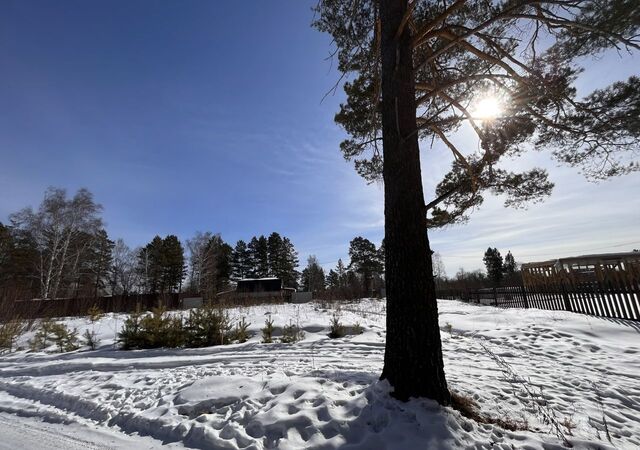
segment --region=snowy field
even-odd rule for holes
[[[298,449],[304,448],[387,449],[563,449],[563,436],[576,448],[640,449],[640,324],[555,311],[503,309],[451,301],[439,301],[446,371],[451,390],[475,399],[483,414],[521,425],[524,431],[507,431],[495,425],[474,423],[456,411],[422,399],[403,404],[388,398],[389,385],[377,380],[383,361],[385,303],[369,300],[343,306],[340,320],[347,326],[360,323],[365,333],[331,340],[327,335],[333,310],[316,304],[262,306],[230,310],[232,317],[251,321],[252,338],[246,343],[200,349],[118,351],[113,340],[124,316],[108,314],[93,325],[86,319],[66,320],[81,336],[87,328],[96,330],[102,342],[95,352],[86,348],[67,354],[18,352],[0,358],[0,448],[93,449],[103,448]],[[306,331],[304,340],[295,344],[260,344],[266,313],[271,313],[277,328],[295,321]],[[21,338],[19,345],[27,346],[28,334]]]

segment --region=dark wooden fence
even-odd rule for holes
[[[562,310],[604,317],[640,321],[640,285],[622,280],[615,282],[610,280],[605,282],[594,281],[577,283],[566,283],[561,281],[532,287],[518,286],[507,286],[469,290],[463,289],[443,289],[437,291],[437,297],[441,299],[453,299],[501,307],[534,308],[549,310]]]
[[[4,317],[0,319],[6,319],[18,317],[24,319],[32,319],[46,317],[84,316],[93,305],[104,312],[130,312],[138,310],[146,311],[158,306],[162,306],[168,309],[178,309],[181,305],[181,299],[185,294],[139,294],[141,295],[118,296],[91,298],[73,298],[49,300],[38,299],[34,300],[22,300],[13,302],[10,308],[2,308],[4,315],[12,317]]]

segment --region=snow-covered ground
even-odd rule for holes
[[[640,449],[640,324],[555,311],[505,309],[440,300],[439,304],[446,370],[451,390],[475,398],[483,414],[526,425],[527,431],[507,431],[495,425],[475,423],[453,410],[423,399],[402,403],[388,397],[388,383],[378,381],[384,353],[384,303],[374,299],[342,306],[341,321],[346,325],[361,324],[365,333],[331,340],[327,336],[333,309],[314,304],[261,306],[231,310],[231,315],[251,322],[252,337],[247,343],[200,349],[118,350],[113,342],[124,316],[109,314],[93,325],[86,319],[68,319],[66,324],[79,330],[94,329],[102,341],[97,351],[84,349],[66,354],[18,352],[0,358],[0,436],[12,436],[4,445],[20,439],[15,427],[22,426],[25,441],[10,448],[55,448],[48,445],[38,446],[38,436],[57,433],[64,438],[79,441],[65,448],[155,448],[165,444],[171,448],[252,449],[274,448],[431,449],[547,449],[563,448],[558,430],[577,448]],[[262,344],[260,331],[269,312],[279,327],[296,321],[306,332],[304,340],[295,344]],[[19,344],[25,346],[30,334],[22,337]]]

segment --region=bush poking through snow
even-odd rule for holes
[[[90,331],[89,329],[86,329],[84,334],[83,336],[85,340],[85,344],[90,347],[91,350],[95,350],[100,341],[95,330]]]
[[[133,312],[126,318],[120,331],[118,334],[118,339],[121,344],[123,349],[127,350],[137,348],[142,348],[141,320],[142,314],[139,312]]]
[[[338,313],[334,313],[331,319],[330,324],[330,331],[328,335],[331,339],[340,338],[346,335],[345,329],[340,320]]]
[[[362,334],[364,332],[364,328],[362,326],[359,322],[356,322],[352,328],[352,330],[353,334],[358,335]]]
[[[265,321],[265,326],[262,330],[262,337],[263,335],[262,343],[273,343],[274,322],[270,315],[269,315],[267,319]]]
[[[87,312],[88,318],[91,323],[95,323],[103,317],[104,313],[98,306],[94,304],[94,305],[91,306]]]
[[[280,339],[282,343],[295,343],[303,339],[305,335],[304,331],[301,330],[299,326],[291,322],[289,325],[283,327],[282,337]]]
[[[61,353],[75,350],[79,348],[78,343],[77,330],[71,330],[64,324],[47,319],[41,321],[39,327],[30,343],[31,351],[41,351],[55,344]]]
[[[246,342],[249,338],[248,328],[251,324],[246,322],[245,317],[242,317],[240,321],[237,322],[233,330],[230,341],[236,341],[240,343]]]
[[[188,347],[204,347],[228,344],[230,339],[230,333],[232,329],[230,318],[226,312],[221,309],[208,305],[201,308],[192,309],[185,321],[185,345]]]
[[[23,333],[25,328],[24,324],[20,321],[16,320],[13,320],[0,324],[0,354],[7,352],[11,352],[18,337]]]
[[[132,314],[126,319],[118,336],[123,349],[144,349],[166,347],[178,347],[184,344],[184,335],[182,321],[181,317],[174,317],[168,314],[164,308],[155,308],[152,312],[143,315],[137,312]]]

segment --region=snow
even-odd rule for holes
[[[577,448],[640,448],[640,324],[557,311],[502,309],[453,301],[439,301],[445,368],[451,390],[475,399],[483,414],[528,424],[526,431],[507,431],[495,425],[475,423],[454,410],[420,398],[403,404],[389,397],[390,385],[378,379],[383,362],[385,310],[383,301],[367,300],[341,305],[340,318],[345,326],[362,325],[364,333],[331,340],[327,336],[334,308],[320,304],[266,305],[229,310],[234,319],[247,318],[252,336],[247,343],[199,349],[165,349],[128,351],[118,350],[113,340],[125,317],[110,313],[94,324],[83,318],[64,320],[82,335],[86,329],[95,331],[101,341],[98,350],[81,349],[67,354],[20,351],[0,358],[0,435],[7,418],[34,428],[37,436],[43,426],[58,426],[69,438],[94,443],[106,436],[122,448],[153,448],[161,443],[171,443],[172,448],[233,449],[298,448],[394,449],[425,448],[429,449],[490,448],[561,449],[564,443],[544,415],[553,417],[563,435]],[[260,329],[269,315],[278,327],[297,322],[305,332],[303,341],[293,344],[262,344]],[[21,337],[18,345],[25,346],[32,332]],[[133,445],[144,438],[144,445]]]

